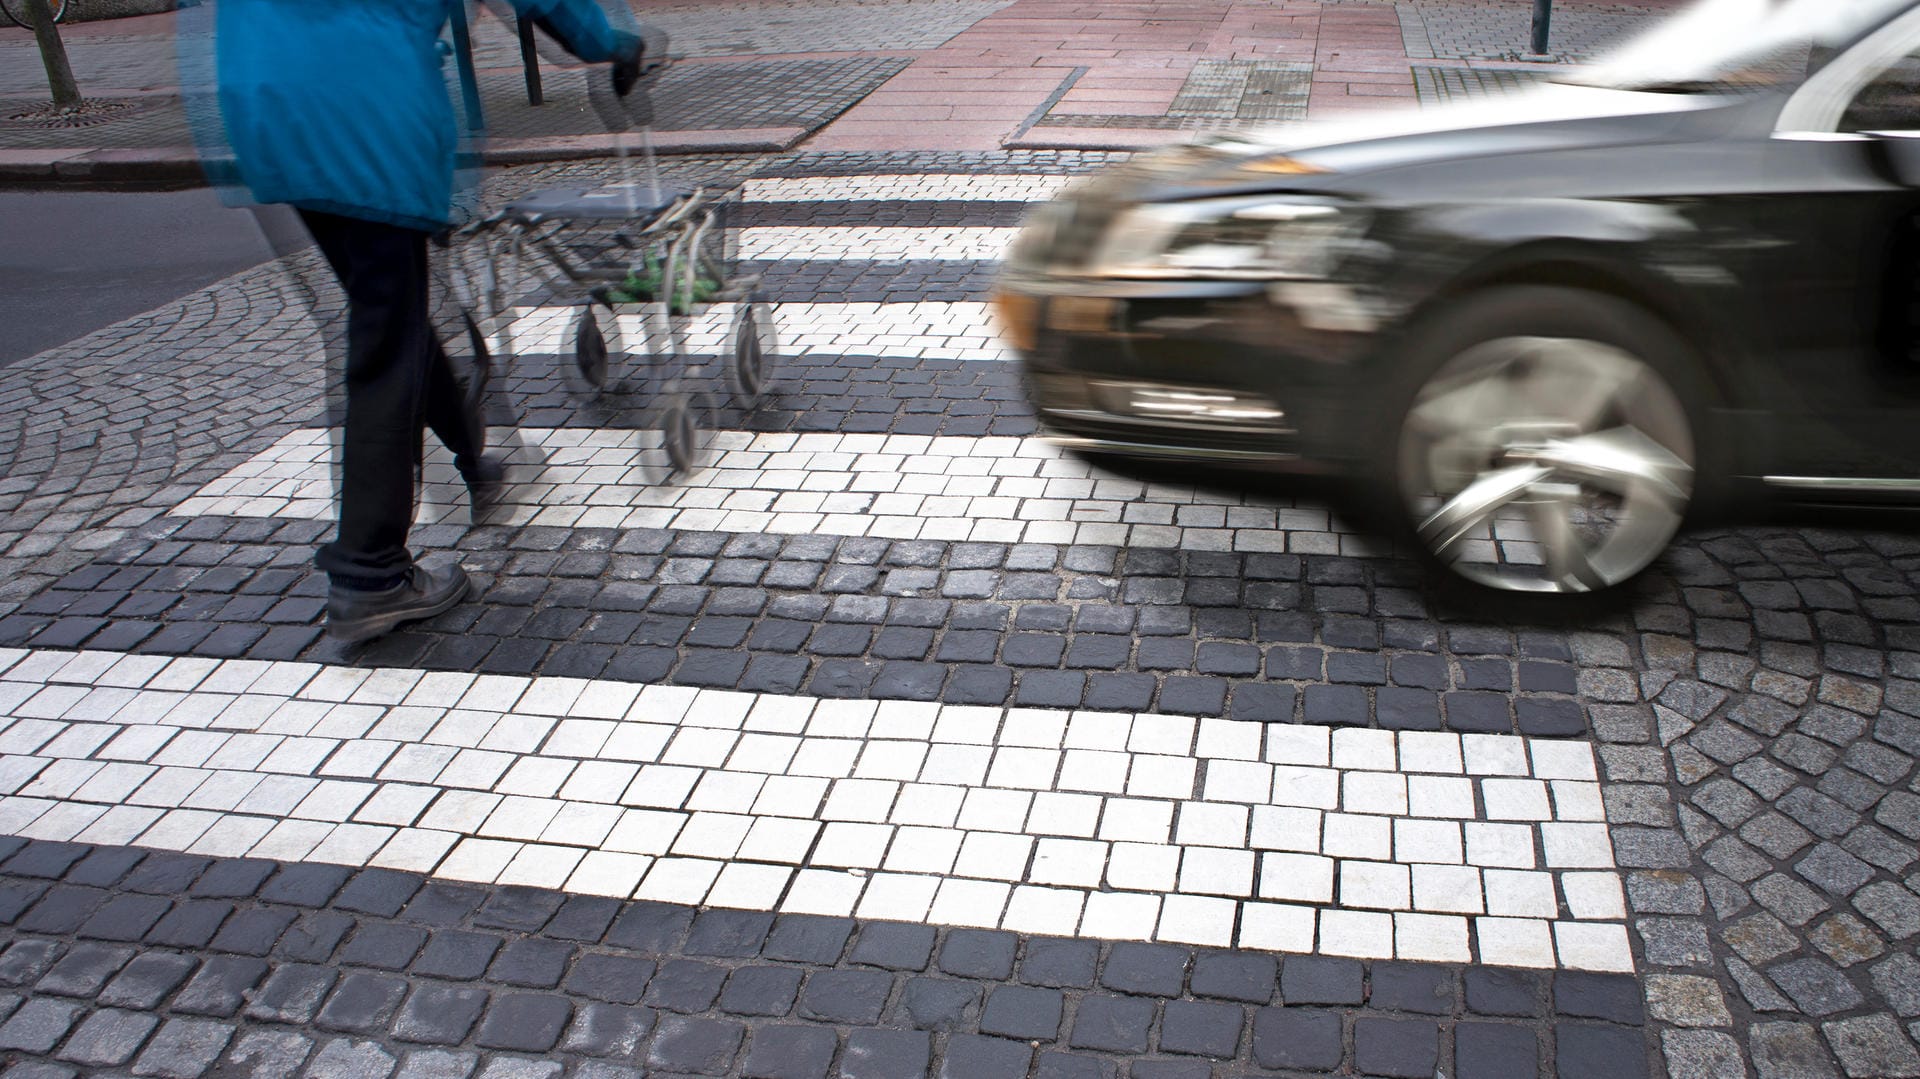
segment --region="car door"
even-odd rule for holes
[[[1783,171],[1805,185],[1774,200],[1776,227],[1786,242],[1760,291],[1766,294],[1767,328],[1785,400],[1765,466],[1771,484],[1815,497],[1920,494],[1920,11],[1898,19],[1833,61],[1801,89],[1783,111],[1771,155]]]

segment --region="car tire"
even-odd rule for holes
[[[1415,327],[1397,357],[1382,423],[1373,442],[1376,497],[1399,541],[1478,595],[1553,597],[1553,603],[1614,593],[1656,561],[1697,505],[1703,466],[1706,387],[1696,355],[1680,336],[1648,311],[1614,296],[1567,288],[1516,286],[1495,288],[1454,300]]]

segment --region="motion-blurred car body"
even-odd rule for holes
[[[1335,474],[1376,495],[1403,537],[1469,582],[1511,592],[1582,593],[1618,586],[1655,561],[1692,509],[1711,497],[1765,490],[1813,500],[1920,500],[1920,5],[1908,0],[1713,0],[1675,18],[1609,63],[1506,99],[1384,116],[1356,125],[1227,134],[1149,154],[1085,180],[1033,214],[1008,256],[995,298],[1042,424],[1067,445],[1104,454]]]

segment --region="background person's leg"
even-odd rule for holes
[[[465,477],[476,467],[486,448],[486,430],[482,403],[469,397],[470,386],[458,374],[439,337],[430,330],[432,346],[425,402],[425,423],[435,435],[455,456],[456,466]]]

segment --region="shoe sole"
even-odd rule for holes
[[[460,587],[452,591],[443,599],[430,606],[386,613],[357,620],[341,625],[329,620],[327,627],[328,635],[343,643],[358,643],[381,636],[406,623],[431,618],[447,611],[464,599],[471,589],[471,578],[463,578]]]

